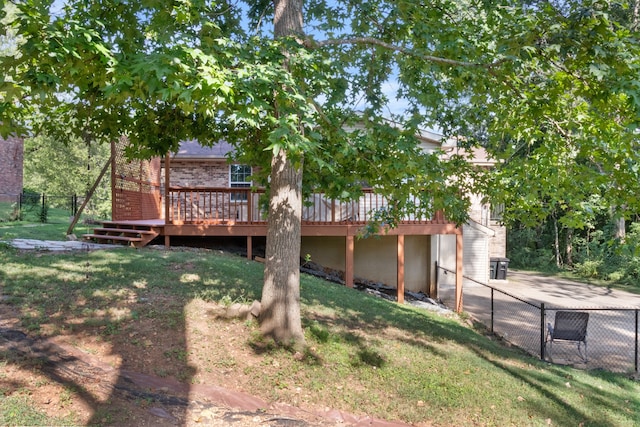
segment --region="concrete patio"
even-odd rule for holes
[[[581,360],[573,341],[554,345],[553,362],[591,369],[598,368],[620,372],[635,372],[638,368],[638,312],[640,308],[640,296],[631,293],[578,282],[558,277],[510,269],[507,280],[492,280],[488,286],[467,282],[463,288],[464,311],[490,328],[493,319],[493,330],[499,336],[535,356],[540,357],[548,323],[553,324],[556,310],[563,309],[584,311],[589,313],[588,336],[588,362]],[[446,302],[453,291],[452,286],[441,286],[440,297]],[[543,303],[545,309],[543,314],[541,307]]]

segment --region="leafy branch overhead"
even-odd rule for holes
[[[126,133],[134,144],[134,155],[147,156],[176,149],[180,140],[195,138],[208,146],[223,138],[235,144],[240,159],[261,166],[263,184],[267,184],[271,154],[284,149],[295,162],[304,159],[304,188],[320,187],[337,198],[356,197],[364,181],[398,201],[397,215],[413,210],[444,209],[449,218],[462,223],[466,218],[467,200],[461,195],[473,192],[489,195],[494,203],[505,203],[507,219],[541,220],[559,208],[573,224],[579,226],[586,201],[598,195],[603,204],[619,210],[619,216],[638,211],[638,122],[640,118],[640,78],[637,3],[573,0],[564,2],[514,1],[384,1],[314,0],[305,2],[305,36],[275,40],[262,25],[269,22],[274,10],[270,2],[164,2],[70,0],[62,7],[41,1],[4,2],[1,42],[0,125],[3,134],[19,130],[31,132],[63,132],[109,139]],[[420,151],[419,129],[437,129],[466,149],[482,145],[499,164],[493,171],[477,170],[464,161],[444,161],[439,154]],[[405,108],[389,111],[397,97]],[[52,118],[43,122],[32,119],[34,113]]]

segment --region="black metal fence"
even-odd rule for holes
[[[69,215],[75,215],[83,199],[77,195],[48,195],[44,193],[21,193],[18,198],[18,209],[23,210],[28,209],[45,210],[49,208],[56,208],[69,211]]]
[[[559,306],[537,301],[530,301],[484,283],[465,277],[465,285],[463,289],[464,311],[483,324],[495,335],[537,357],[554,363],[571,365],[588,369],[602,369],[614,372],[639,372],[639,308],[627,307]],[[551,340],[555,336],[560,337],[556,317],[557,312],[573,313],[575,318],[575,313],[586,313],[586,336],[583,343],[575,333]],[[454,291],[448,283],[439,286],[440,296],[444,303],[451,302]],[[455,274],[452,270],[437,267],[448,275]]]
[[[68,212],[70,216],[74,216],[77,212],[84,200],[84,196],[72,195],[53,195],[42,193],[26,192],[10,198],[5,197],[2,208],[0,211],[0,221],[26,220],[33,221],[47,222],[50,209],[57,209]]]

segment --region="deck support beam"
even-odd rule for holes
[[[171,172],[170,163],[170,154],[171,153],[167,152],[164,159],[165,163],[165,171],[164,194],[164,214],[165,226],[171,220],[170,205],[169,194],[170,194],[169,190],[170,186],[170,170]],[[164,245],[167,245],[166,241]]]
[[[404,304],[405,273],[405,235],[398,235],[397,238],[397,302],[400,304]]]
[[[250,236],[247,236],[247,259],[252,260],[252,236],[248,235]],[[250,210],[249,212],[251,212]]]
[[[353,288],[354,284],[354,248],[355,244],[353,235],[346,235],[345,254],[345,285],[348,287]]]

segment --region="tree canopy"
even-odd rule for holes
[[[482,191],[507,204],[507,216],[541,219],[550,205],[558,203],[580,213],[594,191],[615,208],[637,212],[637,200],[629,195],[637,191],[637,126],[640,95],[637,4],[599,1],[533,2],[507,1],[308,1],[305,5],[305,33],[301,44],[294,38],[274,40],[267,24],[274,9],[269,1],[241,3],[213,2],[43,1],[5,1],[3,11],[3,44],[12,39],[18,44],[17,53],[3,53],[1,93],[2,131],[6,134],[32,122],[24,114],[73,115],[72,131],[107,138],[127,133],[141,156],[175,149],[180,140],[193,137],[208,145],[223,137],[237,144],[239,155],[268,169],[269,153],[284,148],[293,156],[306,152],[305,185],[323,186],[335,196],[352,197],[364,180],[402,201],[411,193],[430,193],[422,209],[445,209],[451,219],[464,221],[467,204],[459,202],[464,179],[451,186],[451,176],[469,173],[462,162],[443,163],[418,151],[415,135],[419,128],[436,128],[465,146],[482,145],[502,164],[492,181],[475,179]],[[408,108],[389,115],[388,106],[396,95],[406,101]],[[403,179],[409,183],[401,188],[395,184]],[[383,116],[399,124],[393,127]],[[399,209],[415,209],[401,203]]]
[[[36,113],[52,118],[43,125],[50,133],[60,129],[97,140],[127,135],[132,143],[131,155],[146,156],[174,151],[182,139],[195,138],[207,146],[223,138],[235,145],[238,159],[260,166],[259,182],[268,186],[272,158],[283,150],[295,168],[304,166],[302,186],[319,188],[343,200],[358,195],[364,182],[395,201],[382,220],[391,224],[404,213],[444,211],[447,218],[460,224],[467,219],[470,193],[481,193],[506,206],[505,218],[538,221],[560,206],[567,222],[581,226],[594,196],[621,216],[640,211],[638,124],[640,117],[640,45],[638,41],[638,5],[636,1],[570,0],[563,1],[465,0],[388,1],[382,0],[309,0],[304,3],[302,33],[272,34],[273,2],[172,1],[8,0],[2,5],[3,45],[14,43],[15,49],[1,49],[0,126],[2,133],[21,131],[38,132],[31,117]],[[421,151],[417,134],[423,129],[437,129],[464,149],[482,146],[498,163],[493,171],[476,170],[466,160],[470,149],[448,157]],[[388,111],[394,97],[404,100],[404,111]],[[286,9],[303,6],[302,0],[275,1]]]

